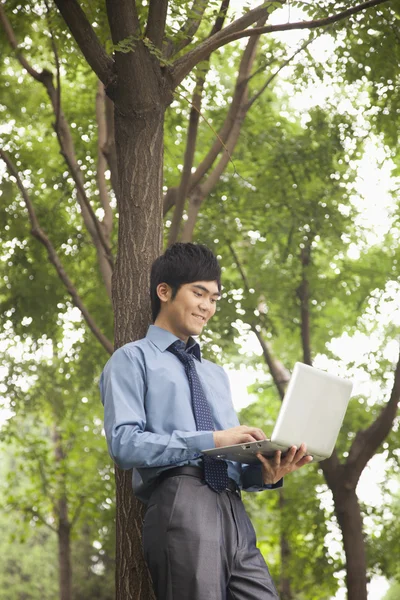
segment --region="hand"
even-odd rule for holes
[[[306,456],[306,444],[301,444],[298,450],[296,446],[292,446],[285,457],[281,460],[281,451],[276,451],[274,458],[267,458],[258,453],[257,456],[262,465],[263,480],[264,484],[273,484],[278,482],[281,478],[290,473],[313,461],[312,456]]]
[[[225,446],[243,443],[247,443],[266,439],[266,436],[262,430],[258,428],[243,425],[232,428],[226,430],[216,431],[213,432],[215,447],[217,448]]]

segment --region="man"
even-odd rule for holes
[[[284,459],[278,451],[271,461],[259,455],[260,465],[246,465],[204,457],[201,453],[204,449],[265,439],[265,434],[259,428],[240,425],[232,404],[228,377],[222,368],[202,358],[200,348],[192,336],[198,336],[215,312],[221,289],[221,273],[217,258],[203,245],[178,243],[169,248],[152,266],[150,289],[154,325],[150,326],[145,338],[125,345],[116,351],[108,362],[101,376],[100,387],[104,409],[105,431],[110,455],[121,469],[133,469],[133,490],[135,495],[147,505],[143,531],[144,554],[150,570],[158,600],[257,600],[278,598],[266,564],[256,545],[255,534],[240,497],[240,490],[253,491],[277,488],[282,485],[282,477],[310,462],[304,445],[292,448]]]

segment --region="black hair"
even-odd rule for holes
[[[159,313],[161,306],[160,300],[157,294],[157,286],[162,283],[168,284],[172,289],[172,299],[174,299],[181,285],[198,281],[217,281],[219,293],[221,290],[221,269],[217,259],[211,250],[202,244],[186,243],[175,243],[165,251],[165,253],[156,259],[152,265],[150,279],[150,292],[153,322],[155,321]]]

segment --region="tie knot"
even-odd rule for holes
[[[191,355],[185,351],[185,346],[184,342],[180,340],[176,340],[173,344],[168,347],[168,351],[169,351],[178,357],[181,362],[185,365],[190,363],[192,359]]]

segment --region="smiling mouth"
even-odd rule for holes
[[[193,315],[199,322],[204,323],[205,323],[205,318],[199,315],[197,315],[193,314]]]

